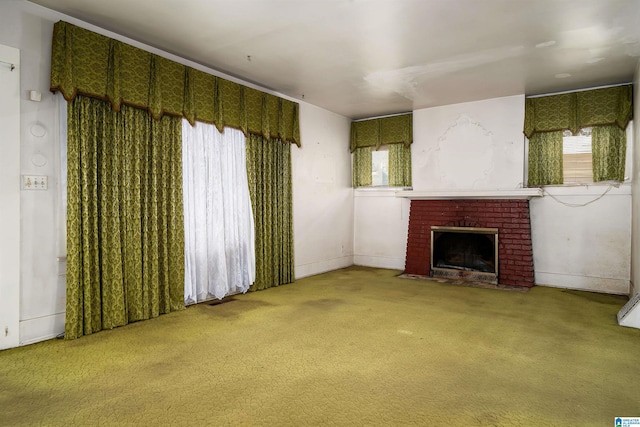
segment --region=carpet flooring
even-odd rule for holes
[[[299,280],[295,283],[235,297],[219,305],[200,304],[179,312],[71,341],[53,340],[0,352],[0,426],[60,425],[223,426],[385,425],[456,426],[609,426],[616,416],[640,416],[640,330],[618,327],[615,315],[627,300],[623,297],[542,287],[523,293],[398,278],[397,271],[359,267],[352,267]]]

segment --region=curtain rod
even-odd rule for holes
[[[384,118],[398,116],[408,114],[412,114],[413,111],[410,111],[406,112],[396,113],[385,115],[383,115],[371,117],[352,120],[352,122],[356,122],[370,120]]]
[[[613,87],[624,86],[632,84],[631,82],[627,83],[623,83],[607,85],[595,87],[572,90],[557,92],[543,94],[526,96],[525,98],[535,98],[563,94],[577,92],[601,89]]]
[[[10,69],[10,71],[13,71],[15,68],[15,64],[9,62],[3,61],[0,60],[0,63],[8,65]]]

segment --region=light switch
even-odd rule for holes
[[[44,175],[23,175],[22,178],[23,190],[48,190],[48,176]]]

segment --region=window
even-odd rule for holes
[[[372,186],[389,186],[389,152],[388,147],[382,147],[377,151],[372,151],[371,155],[372,157]]]
[[[529,186],[554,185],[599,182],[618,182],[627,181],[631,175],[631,158],[630,151],[633,139],[629,125],[633,111],[633,86],[623,85],[527,98],[525,104],[524,134],[528,139],[527,181]],[[568,136],[564,135],[564,129],[570,129],[575,135]],[[588,143],[590,133],[591,144]]]
[[[354,151],[353,160],[353,187],[371,187],[380,186],[405,187],[411,185],[411,149],[403,144],[390,144],[381,146],[377,151],[374,147],[366,147],[358,148]]]
[[[528,147],[527,152],[528,160],[525,165],[525,173],[528,177],[528,186],[547,185],[581,185],[602,182],[623,181],[627,183],[632,175],[633,121],[630,121],[624,133],[626,141],[626,147],[622,156],[622,160],[625,174],[614,179],[595,179],[593,165],[594,159],[592,134],[595,132],[593,127],[585,127],[581,129],[574,135],[568,130],[559,132],[558,143],[562,153],[561,162],[556,162],[558,166],[558,174],[543,172],[543,177],[556,177],[544,183],[540,182],[533,183],[532,177],[540,178],[535,172],[540,172],[542,169],[535,159],[541,160],[539,149],[532,148],[532,140],[527,140]],[[543,163],[551,165],[554,156],[544,158]],[[532,175],[531,171],[532,167],[537,168]],[[560,165],[563,169],[560,175]],[[544,144],[549,144],[548,139]],[[560,156],[559,150],[556,155]]]
[[[591,127],[580,130],[578,134],[574,135],[568,130],[563,132],[563,180],[564,184],[584,184],[593,182],[592,161],[592,152]]]
[[[350,151],[353,155],[353,187],[379,187],[383,186],[398,187],[406,187],[411,185],[411,150],[413,122],[412,114],[400,114],[386,117],[360,120],[351,123]]]
[[[563,133],[563,183],[569,185],[594,183],[593,173],[592,136],[592,127],[586,127],[579,130],[576,136],[566,129]],[[627,141],[626,148],[624,181],[629,181],[631,174],[632,147],[633,135],[633,121],[630,121],[625,132]]]

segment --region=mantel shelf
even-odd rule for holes
[[[530,200],[531,198],[544,196],[542,188],[524,188],[512,190],[465,190],[443,191],[415,191],[411,190],[405,191],[396,191],[395,197],[408,198],[412,200],[463,200],[486,199],[509,199],[507,200],[523,199]]]

